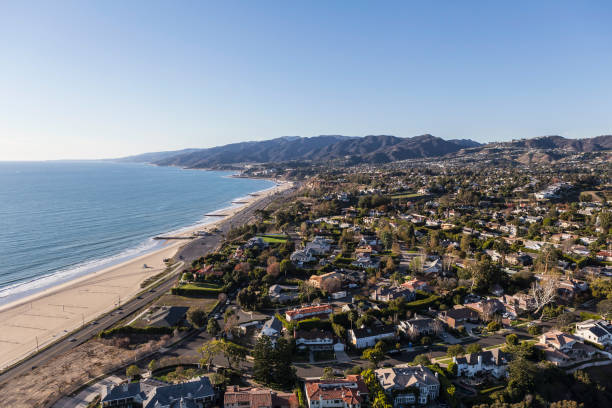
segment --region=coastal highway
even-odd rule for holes
[[[231,218],[220,223],[218,228],[220,232],[196,239],[183,246],[178,252],[175,259],[185,262],[175,267],[174,271],[167,276],[156,288],[143,293],[139,296],[128,301],[120,307],[77,330],[70,335],[48,346],[41,351],[5,370],[0,373],[0,383],[30,371],[54,358],[89,340],[103,330],[111,327],[128,315],[136,312],[154,301],[162,294],[172,288],[176,278],[176,271],[184,265],[190,265],[192,260],[197,259],[218,247],[223,240],[223,236],[231,227],[241,225],[250,221],[255,214],[256,210],[264,208],[274,200],[290,195],[298,186],[288,189],[261,199],[246,207]]]

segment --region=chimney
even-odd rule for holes
[[[477,361],[478,359],[478,364],[479,366],[482,365],[482,355],[478,355]]]

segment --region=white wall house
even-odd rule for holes
[[[612,326],[608,321],[602,320],[595,320],[591,319],[576,324],[576,329],[574,334],[582,339],[605,347],[606,346],[612,345]]]
[[[471,377],[477,374],[483,374],[488,373],[497,378],[505,377],[508,363],[508,356],[499,349],[495,349],[493,350],[470,354],[462,357],[453,357],[453,361],[457,364],[457,375]]]
[[[348,332],[348,338],[350,343],[357,348],[360,349],[372,347],[380,340],[391,340],[396,338],[396,327],[391,325],[384,326],[376,326],[372,328],[354,329],[350,329]]]

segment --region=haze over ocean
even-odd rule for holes
[[[231,206],[232,200],[275,186],[272,181],[228,177],[231,172],[192,170],[136,164],[101,162],[0,162],[0,305],[74,278],[134,257],[158,248],[162,243],[151,238],[156,235],[207,222],[205,214]]]

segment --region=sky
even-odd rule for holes
[[[407,137],[428,133],[447,139],[468,138],[483,142],[557,134],[574,139],[612,133],[612,2],[608,1],[329,1],[73,1],[40,1],[0,1],[0,160],[92,159],[194,147],[208,147],[249,140],[262,140],[288,135],[313,136],[323,134],[363,135],[384,134]]]

